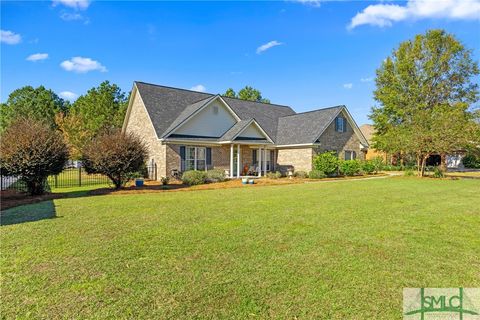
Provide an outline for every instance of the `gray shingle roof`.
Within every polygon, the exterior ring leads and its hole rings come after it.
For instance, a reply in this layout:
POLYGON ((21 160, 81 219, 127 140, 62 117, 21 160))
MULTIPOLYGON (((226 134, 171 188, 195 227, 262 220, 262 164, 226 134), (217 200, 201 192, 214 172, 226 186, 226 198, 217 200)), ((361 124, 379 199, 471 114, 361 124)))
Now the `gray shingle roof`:
MULTIPOLYGON (((253 118, 277 145, 312 143, 327 126, 344 106, 339 106, 297 114, 290 107, 286 106, 248 101, 226 97, 222 97, 241 120, 224 134, 218 141, 228 141, 229 137, 233 137, 245 127, 253 118)), ((162 137, 215 97, 217 95, 151 84, 141 82, 135 82, 158 137, 162 137)))
POLYGON ((314 143, 318 137, 327 127, 344 106, 336 106, 297 114, 280 118, 278 124, 276 139, 276 144, 278 145, 301 144, 314 143))
POLYGON ((238 122, 227 131, 219 140, 222 141, 232 141, 236 135, 242 131, 250 122, 253 119, 247 119, 245 120, 241 120, 238 122))

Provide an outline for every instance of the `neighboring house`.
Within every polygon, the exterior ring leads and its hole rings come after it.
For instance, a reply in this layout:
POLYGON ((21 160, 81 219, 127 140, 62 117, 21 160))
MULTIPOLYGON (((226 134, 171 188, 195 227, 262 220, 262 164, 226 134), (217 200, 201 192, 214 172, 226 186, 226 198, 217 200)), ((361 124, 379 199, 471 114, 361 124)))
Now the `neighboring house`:
POLYGON ((340 106, 316 110, 303 113, 297 113, 287 106, 254 102, 205 93, 150 84, 135 81, 132 91, 122 132, 132 132, 139 136, 146 142, 149 152, 149 164, 156 164, 158 177, 168 176, 177 171, 219 169, 225 170, 230 177, 238 177, 246 175, 264 175, 269 171, 285 171, 290 168, 296 171, 311 171, 313 156, 319 152, 334 151, 343 159, 363 159, 368 143, 345 106, 340 106))
MULTIPOLYGON (((384 152, 376 150, 370 146, 367 151, 365 157, 366 160, 370 160, 375 158, 380 157, 382 158, 384 162, 387 162, 387 154, 384 152)), ((362 133, 367 140, 370 145, 371 145, 374 132, 374 128, 373 125, 368 124, 364 124, 360 126, 360 129, 362 133)))

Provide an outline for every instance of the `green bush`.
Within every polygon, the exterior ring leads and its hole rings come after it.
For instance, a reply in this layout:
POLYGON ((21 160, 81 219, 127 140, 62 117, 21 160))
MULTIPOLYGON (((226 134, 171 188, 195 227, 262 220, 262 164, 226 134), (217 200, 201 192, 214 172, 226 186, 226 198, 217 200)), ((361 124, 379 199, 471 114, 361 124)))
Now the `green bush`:
POLYGON ((163 177, 161 177, 161 184, 165 186, 165 185, 169 185, 168 184, 170 180, 171 179, 167 176, 163 177))
POLYGON ((378 173, 379 171, 383 170, 384 165, 384 161, 383 161, 382 157, 375 157, 375 158, 371 160, 375 168, 374 171, 374 173, 378 173))
POLYGON ((436 167, 435 166, 434 171, 433 177, 436 178, 443 178, 445 176, 443 171, 438 167, 436 167))
POLYGON ((324 174, 331 175, 336 173, 338 169, 339 160, 337 156, 334 152, 327 152, 319 154, 313 158, 313 164, 314 170, 322 171, 324 174))
POLYGON ((414 170, 410 168, 409 168, 405 170, 404 175, 405 176, 414 176, 415 174, 414 170))
POLYGON ((467 154, 462 160, 463 165, 467 168, 480 168, 480 157, 477 156, 473 154, 467 154))
POLYGON ((205 178, 207 183, 222 182, 226 180, 226 178, 225 171, 220 169, 214 169, 212 170, 208 170, 206 173, 206 178, 205 178))
POLYGON ((361 163, 361 169, 364 173, 369 174, 370 174, 376 173, 376 166, 373 160, 366 160, 361 163))
POLYGON ((294 174, 295 177, 300 178, 308 178, 308 173, 304 171, 296 171, 294 174))
POLYGON ((361 169, 361 165, 359 161, 357 160, 344 160, 346 161, 341 161, 339 166, 340 172, 344 175, 348 176, 352 176, 359 173, 361 169))
POLYGON ((277 171, 275 173, 273 172, 268 172, 266 176, 268 177, 266 178, 274 179, 278 179, 282 177, 282 176, 281 172, 277 171))
POLYGON ((206 173, 203 171, 199 171, 192 170, 188 171, 185 171, 183 174, 181 179, 184 184, 189 185, 197 185, 204 184, 206 181, 206 173))
POLYGON ((317 170, 313 170, 309 172, 308 177, 311 179, 321 179, 326 177, 326 175, 323 171, 317 170))

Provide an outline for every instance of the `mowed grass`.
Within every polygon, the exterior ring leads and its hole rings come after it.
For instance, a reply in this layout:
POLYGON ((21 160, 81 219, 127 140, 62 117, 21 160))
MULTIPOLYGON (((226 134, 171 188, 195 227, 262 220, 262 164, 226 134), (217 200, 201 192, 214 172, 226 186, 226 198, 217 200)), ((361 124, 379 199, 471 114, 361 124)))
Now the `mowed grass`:
POLYGON ((3 318, 54 318, 233 319, 402 319, 402 288, 407 287, 480 287, 480 180, 441 180, 398 177, 374 180, 264 187, 248 187, 235 189, 68 198, 10 209, 2 214, 5 221, 19 215, 54 210, 56 217, 32 222, 1 226, 1 314, 3 318))

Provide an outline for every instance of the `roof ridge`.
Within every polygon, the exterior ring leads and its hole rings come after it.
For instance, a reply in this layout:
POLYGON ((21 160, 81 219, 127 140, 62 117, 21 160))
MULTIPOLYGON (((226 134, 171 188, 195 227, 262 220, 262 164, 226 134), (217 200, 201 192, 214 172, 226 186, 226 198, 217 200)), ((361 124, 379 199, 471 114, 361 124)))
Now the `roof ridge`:
MULTIPOLYGON (((135 83, 139 83, 152 86, 161 87, 165 88, 178 90, 192 92, 200 94, 208 95, 212 96, 217 95, 211 93, 203 92, 187 89, 175 87, 162 85, 156 84, 140 81, 134 81, 135 83)), ((199 100, 200 101, 204 99, 199 100)))
POLYGON ((339 105, 335 106, 323 108, 307 111, 297 113, 290 115, 288 115, 280 117, 278 118, 284 118, 288 117, 301 115, 314 112, 322 111, 330 109, 339 108, 343 107, 346 108, 346 106, 344 105, 339 105))
POLYGON ((273 103, 269 103, 254 101, 249 100, 241 99, 237 97, 231 97, 219 94, 223 98, 235 99, 236 100, 248 102, 254 103, 267 105, 271 106, 275 106, 289 108, 293 110, 290 106, 278 104, 273 103))

